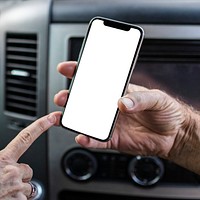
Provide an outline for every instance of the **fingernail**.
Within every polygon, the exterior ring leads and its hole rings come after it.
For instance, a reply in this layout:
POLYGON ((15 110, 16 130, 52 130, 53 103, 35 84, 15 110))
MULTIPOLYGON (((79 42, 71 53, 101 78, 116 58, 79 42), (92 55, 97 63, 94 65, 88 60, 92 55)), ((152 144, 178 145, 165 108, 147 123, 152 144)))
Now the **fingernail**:
POLYGON ((50 114, 50 116, 49 114, 47 118, 49 122, 54 124, 56 121, 56 117, 52 114, 50 114))
POLYGON ((124 98, 121 99, 122 102, 127 109, 132 109, 134 106, 135 105, 133 101, 129 98, 124 97, 124 98))

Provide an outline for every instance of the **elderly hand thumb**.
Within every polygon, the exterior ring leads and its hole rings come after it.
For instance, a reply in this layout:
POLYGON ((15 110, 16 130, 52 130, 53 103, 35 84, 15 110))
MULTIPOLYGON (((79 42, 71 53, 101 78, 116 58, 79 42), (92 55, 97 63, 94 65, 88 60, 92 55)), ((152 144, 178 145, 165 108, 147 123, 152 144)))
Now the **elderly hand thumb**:
POLYGON ((120 100, 119 107, 121 111, 125 112, 130 111, 134 109, 135 104, 133 100, 127 97, 122 97, 120 100))

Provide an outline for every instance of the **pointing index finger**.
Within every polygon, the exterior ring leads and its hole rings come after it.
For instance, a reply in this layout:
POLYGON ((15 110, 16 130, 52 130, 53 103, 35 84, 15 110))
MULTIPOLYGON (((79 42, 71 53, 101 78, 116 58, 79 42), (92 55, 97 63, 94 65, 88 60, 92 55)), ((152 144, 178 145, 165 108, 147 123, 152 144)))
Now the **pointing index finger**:
POLYGON ((32 144, 40 135, 52 126, 57 123, 58 123, 58 119, 61 113, 59 112, 54 112, 37 120, 30 125, 24 129, 7 145, 4 150, 6 157, 17 162, 18 160, 23 154, 32 144))

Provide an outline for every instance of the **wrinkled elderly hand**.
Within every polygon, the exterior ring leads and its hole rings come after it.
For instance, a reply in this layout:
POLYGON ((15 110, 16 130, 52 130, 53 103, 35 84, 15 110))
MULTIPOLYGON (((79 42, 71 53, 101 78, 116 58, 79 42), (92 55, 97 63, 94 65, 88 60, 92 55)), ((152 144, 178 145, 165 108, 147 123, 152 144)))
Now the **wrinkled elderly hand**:
MULTIPOLYGON (((85 147, 92 148, 105 148, 118 150, 127 153, 136 155, 157 156, 173 161, 178 164, 200 174, 200 128, 199 126, 200 122, 200 116, 188 106, 165 93, 159 90, 150 90, 143 87, 130 84, 126 95, 119 100, 118 105, 120 112, 112 138, 107 142, 100 142, 83 135, 78 135, 76 138, 76 142, 85 147)), ((58 64, 58 71, 68 78, 73 78, 74 72, 76 66, 76 62, 66 62, 58 64)), ((68 90, 63 90, 54 96, 54 102, 60 106, 64 106, 68 96, 68 90)))
POLYGON ((26 164, 21 163, 17 163, 18 160, 22 155, 40 135, 53 125, 59 125, 60 112, 55 112, 50 114, 39 119, 26 128, 21 131, 4 149, 0 151, 0 200, 26 200, 30 196, 32 188, 29 182, 33 176, 33 172, 31 168, 26 164))

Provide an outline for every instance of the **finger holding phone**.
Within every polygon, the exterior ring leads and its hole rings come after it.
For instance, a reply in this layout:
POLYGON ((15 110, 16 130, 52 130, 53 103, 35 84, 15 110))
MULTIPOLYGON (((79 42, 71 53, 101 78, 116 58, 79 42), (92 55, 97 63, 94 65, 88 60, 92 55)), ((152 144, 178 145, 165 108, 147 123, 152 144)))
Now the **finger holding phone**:
MULTIPOLYGON (((139 86, 130 84, 126 92, 126 88, 130 73, 127 77, 127 71, 125 72, 127 80, 123 88, 123 92, 118 96, 117 103, 115 98, 111 98, 116 91, 121 91, 119 87, 115 87, 116 81, 112 78, 117 76, 120 83, 125 83, 120 81, 124 73, 118 69, 126 69, 128 58, 123 56, 130 50, 129 46, 126 42, 122 44, 122 48, 118 49, 115 43, 118 44, 117 39, 114 43, 115 37, 115 33, 108 36, 116 27, 116 22, 105 21, 102 27, 102 22, 97 19, 94 28, 91 22, 83 47, 78 62, 66 62, 58 64, 58 71, 68 78, 73 78, 73 84, 69 91, 64 90, 55 95, 54 102, 60 106, 66 106, 62 123, 65 127, 72 128, 78 135, 75 139, 77 143, 87 148, 96 148, 113 149, 122 152, 135 155, 156 156, 169 160, 200 175, 200 127, 199 123, 200 119, 200 114, 191 107, 160 90, 156 89, 149 89, 139 86), (90 44, 96 44, 96 40, 100 41, 97 46, 93 46, 93 52, 88 46, 88 38, 90 44), (85 130, 79 127, 82 121, 86 124, 85 130), (72 97, 74 92, 80 92, 81 96, 72 97), (80 84, 84 81, 88 83, 82 89, 80 84), (87 95, 84 96, 86 89, 88 84, 91 90, 87 91, 87 95), (94 70, 98 65, 98 74, 93 74, 94 70), (124 50, 120 54, 115 54, 116 50, 124 50), (79 109, 75 109, 84 107, 85 110, 82 114, 79 109), (117 104, 120 112, 114 108, 112 106, 117 104), (75 106, 81 102, 85 102, 80 107, 75 106), (92 38, 96 38, 91 43, 90 35, 92 32, 92 38), (84 52, 90 52, 84 61, 85 56, 84 52), (115 48, 111 50, 109 47, 111 43, 115 48), (101 40, 102 35, 106 35, 105 40, 101 40), (88 110, 92 110, 92 115, 88 114, 88 110), (95 33, 96 27, 98 23, 98 31, 95 33), (82 69, 86 69, 83 74, 81 73, 82 69), (102 66, 103 72, 99 73, 102 66), (88 81, 92 77, 93 82, 88 81), (72 108, 73 112, 67 112, 72 108), (111 27, 107 27, 105 32, 105 27, 111 25, 111 27), (70 99, 74 101, 69 104, 70 99), (112 63, 110 60, 117 61, 112 63), (97 48, 102 46, 106 48, 97 48), (92 132, 90 127, 93 127, 92 132)), ((123 27, 124 31, 131 30, 126 26, 118 26, 121 23, 117 23, 117 27, 123 27)), ((137 50, 133 54, 137 55, 137 50)), ((127 35, 128 41, 131 41, 127 35)), ((131 47, 135 46, 132 43, 131 47)))

